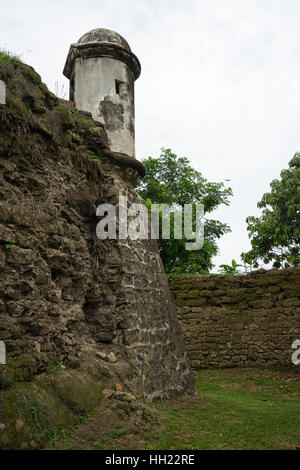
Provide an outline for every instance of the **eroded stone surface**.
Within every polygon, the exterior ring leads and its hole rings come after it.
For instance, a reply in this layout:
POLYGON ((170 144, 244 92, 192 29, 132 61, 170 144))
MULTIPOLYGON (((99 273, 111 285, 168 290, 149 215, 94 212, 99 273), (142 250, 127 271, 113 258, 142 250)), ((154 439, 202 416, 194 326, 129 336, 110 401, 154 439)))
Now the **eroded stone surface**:
POLYGON ((103 373, 109 375, 110 371, 131 393, 151 399, 177 393, 194 392, 194 384, 180 327, 156 243, 148 240, 135 241, 99 240, 96 236, 96 206, 103 202, 117 204, 119 192, 127 193, 129 203, 142 202, 130 183, 139 176, 135 170, 111 158, 103 125, 94 122, 89 114, 76 111, 71 104, 59 100, 49 92, 32 69, 16 61, 0 65, 0 77, 9 83, 6 107, 0 107, 0 273, 0 339, 5 341, 9 363, 2 381, 7 388, 16 380, 29 380, 32 376, 58 361, 75 366, 84 362, 87 367, 95 361, 101 362, 103 373), (96 357, 97 352, 114 353, 119 362, 111 365, 96 357))
POLYGON ((70 79, 70 100, 75 102, 78 109, 92 113, 94 119, 104 123, 107 133, 108 141, 112 151, 135 157, 135 130, 134 83, 139 76, 141 71, 139 60, 132 52, 126 40, 116 32, 99 28, 86 33, 76 44, 71 45, 64 70, 64 75, 70 79))
POLYGON ((209 368, 263 366, 292 366, 293 342, 300 338, 300 269, 289 268, 283 270, 257 271, 244 276, 223 277, 216 275, 175 278, 171 285, 176 302, 178 315, 183 329, 192 365, 195 369, 209 368))

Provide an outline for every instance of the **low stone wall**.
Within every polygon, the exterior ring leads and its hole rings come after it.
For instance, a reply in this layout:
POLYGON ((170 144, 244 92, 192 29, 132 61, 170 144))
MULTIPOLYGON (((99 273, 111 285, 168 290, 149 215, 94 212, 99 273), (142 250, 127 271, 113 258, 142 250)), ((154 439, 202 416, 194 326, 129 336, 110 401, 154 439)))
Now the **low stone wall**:
POLYGON ((175 299, 179 319, 184 331, 185 339, 193 368, 217 368, 249 366, 292 366, 291 357, 293 353, 292 344, 296 339, 300 340, 300 269, 289 269, 282 270, 258 271, 243 276, 225 277, 213 275, 194 277, 176 277, 171 283, 171 289, 175 299))

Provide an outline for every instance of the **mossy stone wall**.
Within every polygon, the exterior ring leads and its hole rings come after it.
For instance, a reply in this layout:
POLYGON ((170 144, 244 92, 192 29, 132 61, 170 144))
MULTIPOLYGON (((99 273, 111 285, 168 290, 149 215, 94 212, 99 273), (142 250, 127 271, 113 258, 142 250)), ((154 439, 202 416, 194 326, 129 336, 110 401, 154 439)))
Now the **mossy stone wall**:
POLYGON ((249 366, 292 366, 291 358, 294 351, 291 346, 293 342, 300 339, 300 269, 289 269, 280 270, 261 270, 242 276, 223 277, 218 275, 177 277, 171 282, 171 289, 176 302, 179 319, 182 326, 188 351, 193 368, 217 368, 249 366))
POLYGON ((60 362, 67 366, 86 363, 95 364, 99 353, 104 367, 110 354, 115 354, 109 370, 119 369, 118 380, 129 392, 150 400, 195 391, 194 377, 186 360, 185 345, 156 241, 152 240, 101 240, 95 235, 98 223, 97 208, 102 204, 111 204, 118 208, 120 194, 128 197, 128 209, 133 204, 146 204, 135 191, 134 186, 144 171, 143 165, 134 159, 111 151, 104 125, 93 120, 91 114, 77 110, 72 103, 60 100, 48 90, 34 70, 16 59, 0 54, 0 77, 7 85, 6 105, 0 105, 0 337, 6 347, 6 365, 0 365, 0 388, 7 389, 16 382, 30 381, 35 375, 46 371, 51 364, 60 362))

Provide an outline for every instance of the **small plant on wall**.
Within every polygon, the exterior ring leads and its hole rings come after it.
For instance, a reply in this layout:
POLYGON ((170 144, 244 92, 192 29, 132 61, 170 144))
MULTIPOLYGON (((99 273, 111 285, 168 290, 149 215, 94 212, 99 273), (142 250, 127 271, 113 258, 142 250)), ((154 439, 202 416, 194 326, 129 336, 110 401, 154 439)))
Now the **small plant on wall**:
POLYGON ((239 267, 243 267, 243 266, 239 264, 233 259, 231 265, 229 265, 223 264, 218 267, 220 267, 219 271, 218 271, 220 275, 227 276, 231 276, 243 274, 238 270, 239 267))

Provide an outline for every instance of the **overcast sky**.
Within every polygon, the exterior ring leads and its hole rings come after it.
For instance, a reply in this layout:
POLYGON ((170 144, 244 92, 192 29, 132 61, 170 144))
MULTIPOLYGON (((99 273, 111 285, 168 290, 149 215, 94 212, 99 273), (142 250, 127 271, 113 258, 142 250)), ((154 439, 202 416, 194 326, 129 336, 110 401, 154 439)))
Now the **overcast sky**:
POLYGON ((296 151, 300 150, 300 0, 50 0, 15 0, 10 3, 1 1, 0 30, 0 46, 21 55, 22 60, 34 67, 51 90, 55 92, 55 81, 68 90, 68 81, 63 77, 62 72, 70 45, 91 29, 101 27, 115 30, 125 37, 142 64, 142 74, 136 83, 136 151, 138 160, 148 156, 159 157, 161 147, 170 148, 179 155, 188 157, 196 168, 210 181, 223 181, 230 178, 234 195, 230 206, 221 208, 212 215, 231 225, 232 232, 219 241, 220 255, 215 259, 216 271, 220 263, 230 264, 232 258, 239 260, 240 252, 250 249, 245 220, 247 216, 259 214, 256 203, 268 189, 271 180, 278 177, 296 151))

